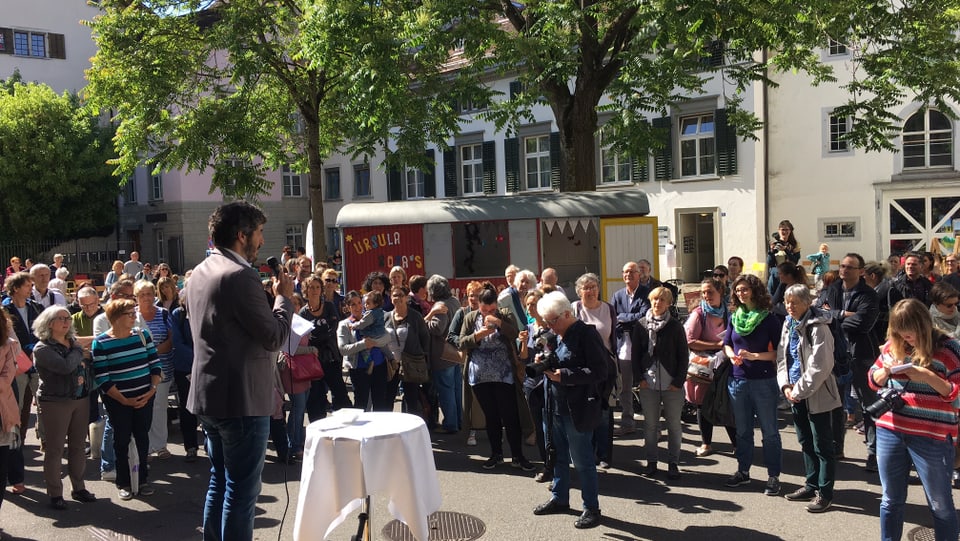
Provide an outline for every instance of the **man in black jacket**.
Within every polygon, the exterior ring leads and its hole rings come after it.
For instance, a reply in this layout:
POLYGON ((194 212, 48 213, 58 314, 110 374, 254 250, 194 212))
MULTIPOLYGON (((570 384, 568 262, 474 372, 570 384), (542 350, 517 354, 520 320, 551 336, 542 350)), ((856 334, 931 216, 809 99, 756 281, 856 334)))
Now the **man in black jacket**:
POLYGON ((548 399, 552 405, 552 437, 557 453, 551 490, 553 498, 535 508, 534 515, 565 513, 569 508, 570 474, 568 464, 572 461, 580 479, 584 510, 574 526, 581 529, 594 527, 600 525, 601 513, 598 500, 598 477, 595 463, 592 440, 594 431, 601 421, 601 400, 608 373, 608 353, 601 337, 594 327, 576 319, 571 304, 563 293, 554 292, 546 295, 538 302, 537 309, 547 326, 560 337, 556 353, 559 366, 543 372, 548 380, 548 399))
MULTIPOLYGON (((856 253, 849 253, 841 260, 839 273, 840 279, 834 282, 828 289, 824 309, 829 311, 834 318, 841 322, 842 329, 847 340, 852 364, 853 378, 852 383, 863 409, 876 400, 876 393, 869 388, 867 381, 867 371, 878 355, 879 346, 872 332, 878 316, 878 296, 875 290, 865 283, 863 278, 865 262, 862 256, 856 253)), ((863 416, 867 442, 868 453, 865 469, 872 472, 877 472, 876 453, 876 429, 873 418, 864 412, 863 416)), ((838 456, 843 454, 844 418, 842 406, 834 414, 834 435, 838 456)))
POLYGON ((923 270, 923 256, 916 252, 909 252, 904 257, 904 273, 895 277, 889 296, 889 308, 904 298, 914 298, 920 300, 925 306, 929 306, 929 293, 932 288, 932 284, 928 278, 922 274, 923 270))

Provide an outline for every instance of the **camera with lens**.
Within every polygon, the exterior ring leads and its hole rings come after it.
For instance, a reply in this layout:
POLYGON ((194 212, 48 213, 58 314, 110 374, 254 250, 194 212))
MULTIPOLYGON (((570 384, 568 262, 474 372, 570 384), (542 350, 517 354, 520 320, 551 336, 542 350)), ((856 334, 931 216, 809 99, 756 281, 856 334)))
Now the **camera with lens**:
POLYGON ((539 362, 534 361, 526 364, 525 371, 527 376, 534 379, 538 378, 546 371, 559 369, 559 359, 556 352, 558 339, 557 335, 547 329, 542 329, 534 336, 533 357, 535 359, 539 358, 539 362))
POLYGON ((877 400, 865 408, 865 411, 873 417, 878 418, 889 411, 898 411, 906 404, 899 390, 887 387, 879 391, 877 400))

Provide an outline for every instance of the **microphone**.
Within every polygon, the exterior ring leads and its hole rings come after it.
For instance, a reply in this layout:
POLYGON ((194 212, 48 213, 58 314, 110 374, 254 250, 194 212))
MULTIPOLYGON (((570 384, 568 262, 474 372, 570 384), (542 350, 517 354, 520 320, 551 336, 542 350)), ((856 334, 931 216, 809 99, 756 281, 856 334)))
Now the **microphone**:
POLYGON ((272 270, 275 276, 279 277, 282 270, 279 260, 275 257, 272 256, 267 259, 266 263, 272 270))

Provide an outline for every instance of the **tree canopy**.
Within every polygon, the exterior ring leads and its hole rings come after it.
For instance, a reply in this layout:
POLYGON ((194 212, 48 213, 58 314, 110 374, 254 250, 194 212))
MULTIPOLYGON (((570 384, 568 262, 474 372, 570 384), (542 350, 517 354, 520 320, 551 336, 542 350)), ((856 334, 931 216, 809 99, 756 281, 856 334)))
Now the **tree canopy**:
MULTIPOLYGON (((255 199, 270 190, 263 171, 289 164, 309 177, 311 216, 318 229, 323 225, 322 159, 333 149, 344 149, 356 156, 372 154, 385 147, 392 162, 422 162, 427 141, 440 141, 457 124, 454 115, 436 113, 450 107, 434 74, 441 59, 429 55, 413 42, 422 13, 411 2, 345 0, 340 2, 233 0, 206 1, 194 0, 102 0, 102 14, 90 22, 98 48, 89 76, 88 96, 93 107, 112 111, 118 124, 116 174, 126 177, 140 165, 156 170, 214 170, 211 191, 219 189, 227 195, 255 199)), ((319 258, 326 254, 325 236, 314 234, 314 249, 319 258)))
POLYGON ((0 86, 0 194, 0 239, 33 240, 67 239, 108 233, 116 223, 116 199, 120 189, 106 162, 114 156, 110 140, 113 130, 101 127, 97 117, 89 115, 81 105, 77 96, 66 93, 58 96, 49 86, 35 83, 23 83, 16 73, 0 86))

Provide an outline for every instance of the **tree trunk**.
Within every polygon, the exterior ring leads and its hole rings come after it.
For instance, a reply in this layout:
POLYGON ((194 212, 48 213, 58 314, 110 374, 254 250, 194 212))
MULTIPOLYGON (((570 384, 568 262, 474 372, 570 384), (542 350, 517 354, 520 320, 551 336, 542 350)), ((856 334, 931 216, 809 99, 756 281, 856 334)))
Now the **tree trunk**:
POLYGON ((312 122, 305 119, 306 141, 308 164, 309 194, 310 214, 312 221, 314 264, 320 261, 326 261, 328 256, 326 238, 326 231, 324 217, 322 176, 323 170, 322 158, 320 154, 319 135, 319 122, 312 122))
POLYGON ((583 93, 571 95, 568 107, 554 107, 554 112, 559 130, 562 152, 562 160, 560 166, 560 191, 592 191, 596 189, 597 168, 595 146, 595 135, 598 124, 596 109, 597 101, 583 93))

